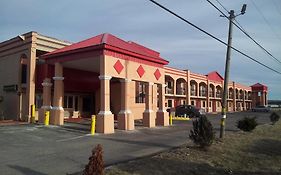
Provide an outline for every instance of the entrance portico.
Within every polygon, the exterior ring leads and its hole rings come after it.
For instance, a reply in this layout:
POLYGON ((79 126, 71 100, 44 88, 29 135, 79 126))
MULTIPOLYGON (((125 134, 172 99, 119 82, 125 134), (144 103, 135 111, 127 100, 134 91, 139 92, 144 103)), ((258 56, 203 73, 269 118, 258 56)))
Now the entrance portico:
MULTIPOLYGON (((64 114, 63 101, 64 94, 73 86, 77 86, 74 81, 70 82, 71 77, 64 73, 63 69, 69 69, 90 72, 98 75, 99 82, 94 83, 93 93, 98 93, 95 104, 98 111, 97 116, 97 125, 96 130, 100 133, 114 133, 114 115, 117 115, 118 128, 124 130, 134 130, 134 119, 143 119, 144 126, 149 127, 153 127, 156 125, 160 125, 164 126, 168 125, 168 116, 164 108, 164 71, 163 66, 169 62, 161 58, 159 53, 132 42, 127 42, 109 34, 102 34, 89 39, 63 48, 42 56, 42 58, 46 60, 46 64, 55 66, 54 76, 52 75, 54 87, 52 110, 50 118, 51 123, 55 125, 63 125, 64 114), (121 99, 116 99, 111 98, 111 92, 121 94, 121 99), (115 86, 111 83, 113 79, 119 81, 119 85, 115 86), (139 92, 141 85, 145 86, 145 92, 139 92), (113 108, 119 110, 118 114, 112 111, 113 108), (139 95, 142 95, 143 101, 138 99, 139 95), (120 87, 115 89, 110 89, 113 87, 120 87), (146 103, 142 107, 142 102, 146 103)), ((50 98, 45 99, 52 92, 43 87, 43 94, 49 94, 43 96, 46 104, 50 104, 50 98)), ((80 77, 81 80, 87 78, 86 75, 80 77)), ((40 118, 44 117, 41 114, 40 118)))

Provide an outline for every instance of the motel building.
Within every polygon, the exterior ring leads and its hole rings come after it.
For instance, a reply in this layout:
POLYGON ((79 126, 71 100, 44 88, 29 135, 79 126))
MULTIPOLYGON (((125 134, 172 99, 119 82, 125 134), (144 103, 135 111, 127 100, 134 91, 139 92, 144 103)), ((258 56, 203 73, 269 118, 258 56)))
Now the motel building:
MULTIPOLYGON (((169 62, 160 57, 160 53, 131 41, 126 41, 107 33, 96 36, 74 44, 42 35, 36 32, 29 32, 0 43, 0 108, 3 112, 4 118, 25 121, 29 121, 31 116, 31 106, 36 105, 36 119, 43 124, 45 111, 50 111, 50 124, 57 125, 63 125, 65 120, 76 118, 88 118, 92 115, 97 115, 96 131, 100 133, 113 133, 117 122, 117 128, 123 130, 134 130, 136 120, 142 120, 144 127, 167 126, 169 117, 165 109, 184 104, 190 104, 203 109, 207 112, 220 112, 224 78, 216 71, 203 75, 194 73, 189 70, 180 70, 167 66, 169 62)), ((240 111, 249 110, 254 106, 267 104, 267 87, 258 83, 252 86, 248 86, 235 82, 229 82, 228 87, 229 89, 227 111, 240 111)))

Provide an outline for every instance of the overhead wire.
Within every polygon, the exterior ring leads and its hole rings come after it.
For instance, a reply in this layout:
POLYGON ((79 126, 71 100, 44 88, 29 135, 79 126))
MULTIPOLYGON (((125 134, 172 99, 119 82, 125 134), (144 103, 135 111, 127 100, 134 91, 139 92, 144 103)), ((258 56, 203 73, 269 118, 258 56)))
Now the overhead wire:
MULTIPOLYGON (((204 33, 212 38, 225 45, 226 46, 228 46, 228 44, 220 39, 216 37, 208 32, 202 29, 189 21, 177 14, 166 7, 157 2, 153 0, 149 0, 149 1, 166 11, 183 21, 200 31, 204 33)), ((281 72, 278 71, 268 66, 261 62, 246 54, 232 46, 231 47, 231 48, 242 55, 259 64, 263 66, 272 71, 281 75, 281 72)))
MULTIPOLYGON (((235 21, 236 23, 233 22, 234 25, 243 33, 249 38, 258 46, 266 53, 272 58, 276 61, 281 65, 281 61, 274 56, 266 49, 260 44, 252 37, 247 33, 245 29, 241 26, 237 20, 235 18, 235 21)), ((208 2, 217 10, 221 13, 223 17, 227 18, 229 21, 229 17, 224 13, 214 4, 209 0, 205 0, 208 2)), ((223 8, 224 9, 228 12, 228 10, 217 0, 216 0, 223 8)))
POLYGON ((280 41, 281 41, 281 39, 279 35, 277 34, 275 30, 270 23, 266 18, 262 12, 253 0, 251 0, 252 3, 258 12, 262 17, 264 21, 269 27, 271 30, 280 41))

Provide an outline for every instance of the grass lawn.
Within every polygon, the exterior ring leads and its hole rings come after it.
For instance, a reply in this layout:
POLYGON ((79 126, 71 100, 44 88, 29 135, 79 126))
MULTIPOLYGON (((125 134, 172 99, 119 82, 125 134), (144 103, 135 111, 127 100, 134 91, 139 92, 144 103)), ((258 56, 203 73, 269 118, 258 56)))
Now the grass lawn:
POLYGON ((217 141, 210 147, 208 151, 201 150, 190 142, 177 148, 164 152, 158 154, 154 156, 136 160, 130 162, 108 167, 106 170, 106 174, 112 175, 141 174, 139 175, 162 174, 177 174, 200 175, 220 175, 224 174, 267 175, 281 175, 281 120, 274 125, 268 124, 258 126, 253 132, 241 132, 243 131, 227 134, 223 142, 217 141))

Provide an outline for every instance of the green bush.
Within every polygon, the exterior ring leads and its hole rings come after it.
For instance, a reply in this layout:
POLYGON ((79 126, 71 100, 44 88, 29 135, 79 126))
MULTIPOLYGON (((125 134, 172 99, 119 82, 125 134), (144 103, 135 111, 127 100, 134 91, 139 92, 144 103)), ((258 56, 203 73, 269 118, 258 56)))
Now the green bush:
POLYGON ((237 122, 237 127, 242 130, 245 131, 247 131, 248 132, 253 130, 258 124, 256 120, 256 117, 251 117, 253 118, 247 117, 246 117, 242 119, 237 122))
POLYGON ((213 127, 211 123, 207 118, 205 115, 201 115, 199 118, 193 121, 193 130, 190 130, 190 134, 189 136, 192 141, 193 139, 193 142, 203 148, 211 146, 215 138, 215 132, 213 131, 213 127))
POLYGON ((280 116, 275 112, 274 112, 270 115, 270 119, 273 125, 274 124, 280 119, 280 116))

